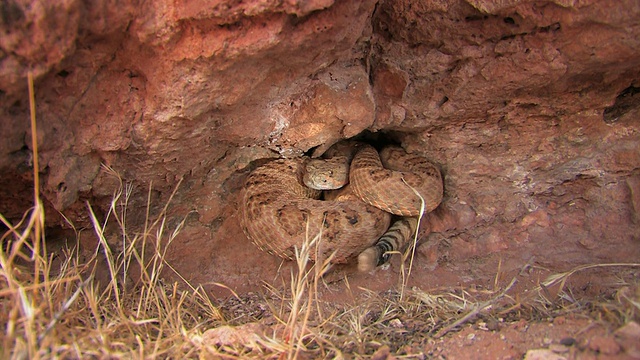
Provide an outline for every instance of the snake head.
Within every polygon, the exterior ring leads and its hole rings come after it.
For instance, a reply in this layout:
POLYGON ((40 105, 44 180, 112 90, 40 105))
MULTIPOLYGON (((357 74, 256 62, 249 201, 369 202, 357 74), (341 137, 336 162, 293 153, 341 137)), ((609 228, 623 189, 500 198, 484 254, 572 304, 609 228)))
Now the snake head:
POLYGON ((333 190, 342 188, 349 182, 349 164, 347 159, 342 158, 332 158, 330 159, 311 159, 306 164, 306 170, 303 176, 303 181, 305 185, 313 189, 320 190, 333 190))

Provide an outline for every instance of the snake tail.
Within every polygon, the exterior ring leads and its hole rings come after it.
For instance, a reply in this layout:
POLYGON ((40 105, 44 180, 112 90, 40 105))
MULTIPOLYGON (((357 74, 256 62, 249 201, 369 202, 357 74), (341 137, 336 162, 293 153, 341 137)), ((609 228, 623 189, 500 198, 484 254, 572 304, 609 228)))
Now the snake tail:
POLYGON ((410 217, 397 220, 377 241, 374 245, 364 250, 358 257, 358 270, 362 272, 368 272, 388 262, 392 254, 403 249, 416 232, 418 224, 417 218, 410 217))

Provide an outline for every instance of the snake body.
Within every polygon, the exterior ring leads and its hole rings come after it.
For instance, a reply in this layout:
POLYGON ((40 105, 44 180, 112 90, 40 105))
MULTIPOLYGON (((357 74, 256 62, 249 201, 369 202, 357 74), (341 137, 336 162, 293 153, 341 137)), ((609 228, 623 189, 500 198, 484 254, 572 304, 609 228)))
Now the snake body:
MULTIPOLYGON (((401 147, 387 147, 379 153, 371 145, 346 143, 352 152, 346 158, 353 157, 347 176, 349 184, 335 200, 319 200, 321 192, 304 185, 309 181, 307 167, 313 160, 306 158, 276 160, 254 169, 249 175, 244 188, 241 225, 246 235, 261 249, 287 259, 294 258, 294 247, 300 248, 304 241, 312 239, 319 234, 318 251, 312 251, 310 255, 312 262, 330 257, 333 263, 344 263, 363 253, 367 259, 358 259, 376 265, 388 250, 397 250, 398 242, 406 242, 406 230, 398 230, 395 224, 389 230, 392 214, 407 217, 416 217, 420 214, 421 201, 415 190, 421 195, 425 203, 425 212, 433 210, 441 202, 443 189, 440 171, 423 157, 406 153, 401 147), (384 246, 376 246, 376 242, 388 229, 384 246)), ((338 176, 342 171, 329 169, 325 174, 331 177, 338 176)), ((417 226, 417 221, 408 221, 412 232, 417 226)), ((368 265, 360 268, 367 270, 372 266, 368 265)), ((326 178, 315 182, 326 183, 326 178)))

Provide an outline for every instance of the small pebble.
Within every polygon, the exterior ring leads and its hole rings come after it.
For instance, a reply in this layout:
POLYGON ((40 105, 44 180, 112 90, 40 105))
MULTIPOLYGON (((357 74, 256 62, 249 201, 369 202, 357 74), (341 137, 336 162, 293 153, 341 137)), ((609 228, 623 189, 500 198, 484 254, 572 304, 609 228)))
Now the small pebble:
POLYGON ((567 353, 569 350, 570 349, 566 346, 559 344, 551 344, 548 349, 555 353, 560 354, 567 353))
POLYGON ((627 355, 634 359, 640 359, 640 326, 638 323, 631 321, 624 326, 615 331, 614 334, 616 341, 625 351, 627 355))
POLYGON ((567 360, 565 357, 554 353, 548 349, 532 349, 527 351, 524 357, 524 360, 567 360))
POLYGON ((609 355, 615 355, 619 353, 621 349, 619 345, 612 336, 595 336, 589 340, 589 348, 594 351, 596 351, 602 354, 609 355))
POLYGON ((379 348, 376 351, 372 356, 371 359, 374 360, 385 360, 389 359, 390 355, 390 350, 389 346, 385 345, 384 345, 379 348))
POLYGON ((500 323, 497 321, 489 321, 486 326, 488 330, 493 331, 501 330, 500 329, 500 323))
POLYGON ((562 325, 566 322, 566 318, 563 316, 559 316, 555 318, 554 317, 553 323, 557 325, 562 325))
POLYGON ((473 333, 469 333, 471 334, 468 334, 463 342, 464 346, 470 346, 474 345, 474 340, 476 337, 477 336, 473 333))

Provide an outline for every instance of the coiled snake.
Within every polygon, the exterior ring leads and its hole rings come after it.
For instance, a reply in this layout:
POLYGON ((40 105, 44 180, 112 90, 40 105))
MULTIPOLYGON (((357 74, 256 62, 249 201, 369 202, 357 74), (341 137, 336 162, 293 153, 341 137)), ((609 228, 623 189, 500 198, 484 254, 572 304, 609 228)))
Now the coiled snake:
POLYGON ((317 252, 313 251, 310 256, 313 261, 333 256, 332 263, 344 263, 358 255, 359 270, 370 270, 389 259, 387 252, 400 249, 417 229, 417 217, 420 213, 421 201, 415 190, 424 200, 426 214, 436 208, 442 200, 443 186, 441 175, 437 167, 423 157, 405 152, 402 148, 395 146, 385 147, 379 154, 373 146, 362 143, 345 142, 334 145, 327 153, 336 153, 326 163, 307 158, 275 160, 255 169, 248 177, 244 189, 241 225, 246 235, 261 249, 287 259, 293 259, 295 246, 300 248, 303 242, 321 233, 317 252), (334 188, 331 182, 341 177, 349 184, 330 199, 320 200, 321 190, 334 188), (403 217, 389 228, 392 214, 403 217), (305 183, 321 189, 310 189, 305 183), (348 162, 352 158, 349 171, 348 162), (344 164, 336 167, 335 163, 344 164))

